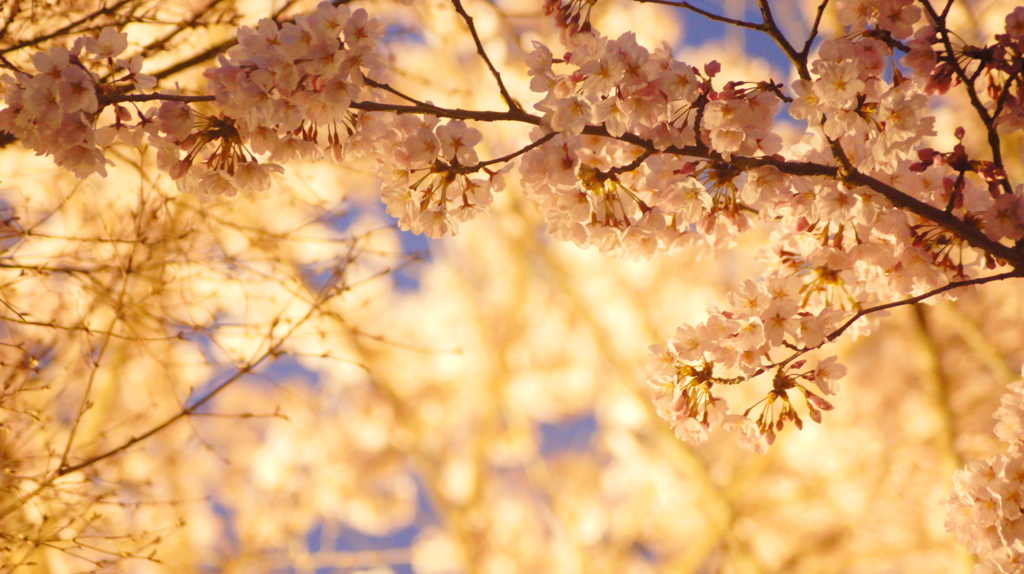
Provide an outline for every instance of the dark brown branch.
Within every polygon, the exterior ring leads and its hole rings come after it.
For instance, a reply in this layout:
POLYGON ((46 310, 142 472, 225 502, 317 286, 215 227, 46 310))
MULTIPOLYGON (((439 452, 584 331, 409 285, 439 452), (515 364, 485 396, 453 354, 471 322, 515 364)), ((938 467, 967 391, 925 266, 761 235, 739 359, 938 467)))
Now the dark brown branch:
POLYGON ((942 293, 959 288, 1014 278, 1024 278, 1024 273, 1018 270, 1012 271, 992 276, 952 282, 944 286, 914 297, 899 301, 882 304, 859 311, 845 323, 827 336, 827 342, 832 342, 840 336, 857 321, 867 315, 902 306, 919 303, 942 293))
MULTIPOLYGON (((906 210, 925 220, 936 223, 973 246, 1020 269, 1024 269, 1024 252, 992 240, 979 229, 955 216, 915 198, 878 179, 858 172, 847 164, 845 169, 808 162, 789 161, 766 157, 732 158, 730 163, 742 169, 751 169, 764 166, 772 166, 787 174, 807 176, 821 176, 844 181, 855 186, 864 186, 883 196, 897 208, 906 210)), ((541 118, 521 110, 512 110, 505 112, 441 108, 432 104, 401 105, 362 101, 353 103, 351 107, 358 110, 407 114, 433 115, 438 117, 485 122, 510 121, 540 126, 541 118)), ((629 132, 617 137, 611 136, 603 126, 587 126, 582 133, 618 140, 632 144, 652 153, 669 153, 702 159, 722 160, 717 154, 704 146, 671 147, 665 150, 657 150, 651 142, 629 132)))
POLYGON ((477 54, 482 58, 496 82, 503 99, 511 112, 520 109, 519 105, 512 97, 508 91, 498 71, 485 51, 472 19, 465 10, 460 0, 451 0, 456 11, 466 23, 476 46, 477 54))
POLYGON ((101 105, 106 105, 125 102, 173 101, 192 103, 215 101, 215 96, 207 95, 197 95, 193 96, 189 95, 156 93, 148 94, 119 94, 103 96, 101 101, 101 105))
POLYGON ((734 19, 719 15, 697 7, 686 1, 682 0, 634 0, 639 3, 646 3, 670 6, 687 10, 714 21, 743 28, 760 31, 765 31, 764 24, 758 24, 741 20, 734 19))
POLYGON ((505 163, 529 151, 546 143, 555 137, 556 133, 548 133, 537 140, 516 151, 500 157, 481 162, 474 168, 480 168, 499 163, 505 163))
POLYGON ((521 110, 515 110, 506 112, 490 111, 468 110, 456 108, 451 109, 439 107, 432 104, 425 103, 414 105, 389 104, 374 102, 361 101, 351 103, 351 108, 369 112, 387 112, 399 114, 408 114, 431 115, 444 118, 489 122, 510 121, 539 125, 541 118, 527 113, 521 110))
MULTIPOLYGON (((941 15, 937 12, 928 0, 919 0, 925 11, 933 21, 946 56, 946 63, 951 66, 957 77, 964 86, 972 106, 978 117, 985 126, 988 145, 991 151, 993 164, 1003 169, 1002 142, 995 125, 995 115, 990 112, 982 101, 974 84, 977 74, 974 78, 968 77, 967 72, 955 56, 955 52, 946 19, 952 3, 948 3, 941 15)), ((1003 180, 1003 188, 1005 193, 1012 193, 1012 188, 1008 181, 1003 180)), ((978 73, 983 70, 979 65, 978 73)))
POLYGON ((614 167, 605 172, 599 172, 602 179, 608 179, 615 178, 618 174, 632 172, 638 168, 650 157, 656 152, 650 149, 644 149, 644 151, 636 158, 628 164, 614 167))
POLYGON ((813 45, 814 41, 817 37, 824 12, 829 3, 829 0, 822 0, 817 8, 814 21, 812 24, 809 35, 800 54, 801 58, 805 60, 808 56, 813 45))
POLYGON ((806 60, 806 57, 798 53, 776 24, 768 0, 758 0, 758 4, 764 21, 763 27, 763 31, 770 36, 785 53, 790 60, 799 66, 798 62, 806 60))
MULTIPOLYGON (((917 199, 875 178, 858 172, 850 165, 838 143, 833 142, 833 152, 842 167, 829 166, 807 162, 797 162, 764 157, 733 158, 730 163, 742 169, 751 169, 770 165, 789 175, 820 176, 843 181, 855 186, 864 186, 886 198, 897 208, 906 210, 927 221, 934 222, 973 246, 1019 269, 1024 269, 1024 252, 992 240, 978 228, 951 214, 917 199)), ((470 110, 455 108, 445 108, 424 102, 409 105, 361 101, 350 104, 352 109, 370 112, 428 115, 445 118, 486 122, 513 122, 540 126, 542 118, 517 108, 506 111, 470 110)), ((604 127, 590 125, 583 130, 584 134, 611 138, 638 146, 650 153, 669 153, 702 159, 721 160, 718 154, 704 146, 671 147, 665 150, 657 150, 651 142, 633 134, 627 133, 617 137, 611 136, 604 127)), ((190 102, 213 101, 214 96, 183 96, 168 94, 119 95, 117 101, 173 100, 190 102)), ((790 46, 788 51, 800 68, 799 56, 790 46)), ((417 101, 393 90, 389 91, 412 101, 417 101)), ((387 85, 375 83, 378 88, 388 89, 387 85)), ((786 45, 784 37, 779 39, 786 45)))
POLYGON ((400 91, 386 83, 378 82, 370 78, 364 78, 364 82, 369 86, 383 90, 396 96, 414 105, 424 106, 431 105, 406 94, 400 91))
POLYGON ((829 343, 833 342, 838 338, 855 323, 865 316, 898 307, 916 304, 948 291, 960 288, 977 285, 1014 278, 1024 278, 1024 272, 1017 270, 992 276, 952 282, 942 287, 937 288, 917 296, 902 300, 878 305, 860 310, 839 327, 830 333, 822 343, 814 347, 800 349, 785 359, 761 370, 758 374, 777 367, 783 367, 810 351, 820 348, 829 343))
POLYGON ((844 181, 855 186, 864 186, 881 195, 896 207, 910 212, 926 220, 936 223, 975 247, 1009 263, 1018 269, 1024 270, 1024 253, 991 239, 979 229, 949 213, 906 194, 892 186, 873 177, 854 171, 845 176, 841 175, 839 168, 807 162, 798 162, 764 158, 735 158, 732 163, 744 169, 766 165, 770 165, 787 174, 811 176, 823 176, 844 181))

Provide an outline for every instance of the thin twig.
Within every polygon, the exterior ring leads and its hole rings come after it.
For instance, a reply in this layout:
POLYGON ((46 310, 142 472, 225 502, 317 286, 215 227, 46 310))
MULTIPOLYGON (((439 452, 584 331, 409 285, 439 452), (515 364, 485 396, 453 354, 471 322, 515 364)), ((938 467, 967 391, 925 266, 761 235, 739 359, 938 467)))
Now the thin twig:
POLYGON ((771 37, 776 43, 786 54, 789 59, 795 63, 801 59, 801 54, 797 52, 778 26, 775 21, 768 0, 758 0, 758 4, 764 21, 763 27, 763 31, 771 37))
POLYGON ((107 105, 115 103, 130 102, 169 101, 175 101, 189 103, 193 103, 215 101, 215 96, 209 95, 190 95, 157 93, 151 93, 147 94, 115 94, 102 97, 101 105, 107 105))
POLYGON ((533 142, 516 151, 500 157, 481 162, 474 167, 478 168, 499 163, 505 163, 529 151, 546 143, 555 137, 557 134, 553 132, 545 135, 533 142))
POLYGON ((960 288, 1014 278, 1024 278, 1024 274, 1020 270, 1015 270, 992 276, 952 282, 942 287, 937 288, 920 295, 906 299, 870 307, 859 311, 845 323, 827 336, 827 341, 831 342, 837 338, 858 320, 867 315, 894 308, 918 303, 948 291, 960 288))
POLYGON ((502 97, 510 111, 516 111, 521 108, 508 91, 502 79, 500 74, 486 53, 478 34, 472 19, 462 5, 461 0, 451 0, 456 11, 466 23, 469 30, 474 41, 478 55, 482 58, 496 82, 502 97))
POLYGON ((817 9, 814 21, 813 21, 809 35, 800 54, 801 58, 805 60, 808 56, 815 40, 819 32, 822 18, 826 8, 829 3, 829 0, 822 0, 817 9))
MULTIPOLYGON (((993 164, 1003 170, 1002 142, 995 125, 995 115, 991 113, 982 101, 974 84, 977 74, 973 77, 968 77, 967 72, 956 57, 949 28, 946 24, 947 15, 952 3, 948 3, 941 14, 937 12, 928 0, 918 0, 934 23, 942 46, 945 51, 945 61, 952 69, 957 77, 964 86, 973 109, 986 128, 987 142, 991 151, 993 164)), ((1012 187, 1008 180, 1003 179, 1002 184, 1005 193, 1012 193, 1012 187)), ((982 71, 983 66, 979 64, 978 73, 982 71)))
POLYGON ((697 7, 686 1, 682 0, 634 0, 639 3, 645 3, 669 6, 687 10, 714 21, 743 28, 760 31, 765 31, 764 24, 759 24, 742 20, 725 17, 697 7))
POLYGON ((1024 272, 1017 270, 992 276, 952 282, 942 287, 937 288, 917 296, 902 300, 878 305, 860 310, 839 327, 826 336, 825 340, 816 346, 803 348, 798 350, 788 357, 781 361, 759 370, 757 374, 763 373, 771 369, 783 367, 810 351, 820 348, 829 343, 833 342, 837 339, 856 322, 865 316, 901 306, 916 304, 936 296, 942 293, 960 288, 1014 278, 1024 278, 1024 272))

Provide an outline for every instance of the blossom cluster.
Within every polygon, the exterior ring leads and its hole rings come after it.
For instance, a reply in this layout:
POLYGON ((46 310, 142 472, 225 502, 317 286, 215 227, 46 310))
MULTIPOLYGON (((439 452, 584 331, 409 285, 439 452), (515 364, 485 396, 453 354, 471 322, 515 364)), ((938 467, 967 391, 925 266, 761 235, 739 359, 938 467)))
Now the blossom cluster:
POLYGON ((0 127, 81 176, 105 172, 102 146, 117 138, 138 145, 144 139, 157 149, 158 165, 188 192, 231 196, 240 190, 267 190, 281 163, 329 156, 335 159, 369 158, 376 164, 385 208, 401 228, 434 237, 455 234, 458 224, 485 212, 518 156, 520 184, 544 216, 550 235, 585 247, 643 257, 701 243, 720 248, 759 223, 771 229, 770 246, 763 254, 769 273, 740 287, 726 310, 713 309, 705 322, 683 328, 659 353, 652 379, 663 413, 678 429, 686 417, 696 421, 699 436, 710 428, 711 412, 727 411, 709 385, 737 384, 751 377, 773 375, 764 413, 753 424, 768 442, 784 421, 800 421, 785 392, 796 389, 808 397, 808 413, 820 411, 805 384, 829 395, 840 367, 803 371, 803 362, 790 354, 809 352, 827 341, 855 311, 938 288, 955 279, 975 278, 999 263, 961 235, 906 209, 893 209, 877 186, 888 187, 983 233, 993 242, 1024 240, 1024 185, 1013 188, 995 161, 972 159, 961 141, 951 152, 922 147, 935 132, 927 96, 958 82, 981 81, 982 71, 991 71, 983 105, 993 130, 1005 133, 1024 126, 1016 119, 1020 96, 1024 9, 1013 10, 995 45, 948 54, 948 43, 909 0, 848 0, 840 3, 840 21, 852 34, 819 42, 816 51, 794 60, 801 78, 785 86, 772 81, 721 81, 719 62, 709 62, 700 68, 678 60, 666 43, 652 50, 638 43, 636 34, 602 35, 589 24, 592 1, 551 0, 545 4, 564 30, 560 55, 537 41, 527 59, 530 89, 540 96, 529 118, 510 98, 509 121, 536 123, 531 143, 502 159, 480 162, 477 149, 484 137, 472 122, 474 113, 424 103, 378 81, 385 75, 379 43, 385 24, 362 11, 322 1, 315 11, 283 24, 264 18, 255 28, 240 27, 237 44, 206 72, 210 96, 172 97, 133 114, 122 97, 131 91, 152 88, 155 80, 141 74, 141 58, 116 59, 127 47, 125 35, 107 27, 97 38, 83 38, 71 50, 56 47, 33 57, 38 74, 6 76, 8 107, 0 111, 0 127), (785 150, 773 121, 785 100, 791 117, 807 121, 808 136, 785 150), (979 69, 972 81, 951 71, 961 56, 979 69), (844 174, 857 173, 872 178, 876 186, 851 184, 844 174), (113 108, 112 124, 95 129, 104 107, 113 108), (402 99, 389 111, 384 99, 368 101, 389 93, 402 99), (895 49, 907 49, 903 69, 895 65, 895 49), (92 69, 103 63, 111 69, 106 80, 92 69), (817 173, 799 174, 792 166, 811 166, 817 173), (778 414, 771 407, 778 400, 787 406, 778 414))
POLYGON ((684 236, 688 225, 707 212, 710 205, 700 184, 675 191, 665 191, 660 198, 647 190, 643 170, 617 171, 632 159, 629 147, 603 138, 559 134, 543 145, 524 155, 521 164, 522 183, 526 191, 536 202, 545 218, 549 233, 557 239, 570 241, 582 247, 596 246, 603 252, 616 252, 649 256, 656 252, 677 246, 688 239, 684 236), (678 213, 669 212, 659 201, 664 196, 676 196, 684 206, 678 213))
POLYGON ((611 40, 592 30, 565 36, 567 51, 562 58, 555 58, 550 49, 538 42, 528 59, 532 90, 545 95, 534 107, 543 113, 535 140, 552 133, 556 136, 524 155, 521 169, 524 188, 538 202, 553 236, 584 246, 648 256, 656 251, 670 249, 690 240, 683 237, 691 225, 703 219, 706 235, 712 235, 718 219, 730 220, 732 228, 743 227, 736 190, 721 186, 695 163, 668 153, 686 146, 701 146, 728 158, 734 154, 773 154, 781 148, 781 139, 770 130, 780 102, 770 85, 730 83, 715 91, 711 80, 721 67, 713 61, 701 71, 675 58, 666 44, 652 52, 638 44, 632 32, 611 40), (622 142, 647 141, 649 148, 622 142), (705 189, 707 180, 713 179, 710 192, 705 189))
POLYGON ((262 19, 256 28, 241 27, 238 32, 238 44, 219 60, 219 66, 206 71, 209 87, 224 117, 212 119, 204 129, 181 140, 173 137, 173 143, 189 151, 182 159, 174 155, 168 158, 182 188, 209 193, 212 186, 230 192, 231 186, 269 188, 269 171, 280 169, 277 162, 318 159, 327 151, 337 159, 341 159, 351 128, 349 105, 363 90, 365 74, 379 72, 383 63, 376 44, 384 32, 383 22, 369 17, 363 9, 352 11, 346 6, 321 1, 315 12, 298 16, 294 21, 279 25, 271 19, 262 19), (259 160, 263 155, 275 163, 261 164, 259 160))
MULTIPOLYGON (((3 97, 8 106, 0 111, 0 130, 17 137, 27 147, 42 155, 51 155, 56 163, 83 178, 95 173, 105 176, 107 161, 101 147, 111 142, 113 131, 97 132, 96 126, 107 95, 123 88, 152 88, 156 82, 154 78, 140 73, 143 60, 138 55, 128 60, 117 58, 127 49, 127 35, 107 26, 97 38, 80 37, 70 50, 60 46, 34 53, 32 59, 36 74, 17 71, 12 75, 2 75, 0 79, 7 86, 3 97), (97 70, 105 66, 109 79, 105 84, 97 70)), ((117 121, 121 122, 128 112, 119 107, 117 121)))
POLYGON ((826 138, 841 141, 856 166, 865 171, 890 170, 926 136, 934 135, 934 118, 927 114, 927 97, 914 82, 892 85, 885 80, 887 61, 893 50, 879 39, 868 36, 858 38, 841 37, 824 41, 819 48, 818 56, 811 64, 811 78, 794 80, 793 87, 795 97, 789 112, 794 118, 807 120, 810 126, 821 129, 826 138))
MULTIPOLYGON (((1024 130, 1024 92, 1022 88, 1024 77, 1024 7, 1016 7, 1005 19, 1004 34, 996 34, 994 43, 986 46, 945 47, 943 35, 932 26, 922 26, 908 43, 909 51, 903 60, 904 65, 912 69, 917 86, 926 94, 943 94, 962 82, 971 83, 982 119, 989 125, 989 140, 1024 130), (972 71, 970 78, 958 73, 958 69, 972 71)), ((940 201, 966 220, 976 222, 993 241, 1007 239, 1016 241, 1024 237, 1024 188, 1011 186, 1004 168, 993 160, 971 158, 961 142, 952 151, 943 153, 930 148, 918 149, 919 162, 912 168, 916 170, 935 164, 945 164, 951 177, 944 178, 940 201)), ((963 141, 966 130, 957 127, 957 139, 963 141)))
POLYGON ((833 395, 839 390, 837 382, 847 370, 832 356, 812 362, 794 359, 793 350, 809 350, 823 345, 844 315, 833 307, 823 306, 816 312, 803 311, 798 302, 805 287, 799 277, 776 274, 761 282, 748 281, 730 295, 730 305, 725 309, 711 308, 706 322, 677 328, 677 334, 666 344, 652 346, 648 383, 655 393, 654 400, 660 415, 671 424, 679 438, 692 442, 703 442, 716 424, 743 429, 743 441, 761 451, 773 442, 777 433, 789 421, 802 428, 802 418, 791 402, 790 391, 802 395, 807 413, 814 422, 821 422, 821 411, 833 408, 821 395, 833 395), (772 387, 765 397, 741 415, 730 415, 726 400, 713 394, 714 387, 733 385, 763 373, 772 373, 772 387), (790 357, 772 360, 772 350, 789 349, 790 357), (748 416, 759 405, 762 409, 755 421, 748 416))
POLYGON ((40 154, 52 155, 57 163, 83 178, 94 173, 106 176, 104 147, 118 139, 133 146, 146 141, 158 150, 158 166, 169 173, 181 189, 201 194, 233 195, 240 190, 265 190, 271 185, 271 173, 283 170, 279 163, 320 158, 325 152, 340 160, 354 123, 348 107, 364 88, 366 74, 379 74, 384 62, 376 45, 384 32, 384 24, 363 11, 322 1, 315 11, 281 25, 269 19, 262 19, 256 28, 241 27, 238 32, 239 43, 206 72, 213 101, 209 113, 201 113, 196 105, 211 98, 153 94, 132 94, 156 87, 156 79, 141 73, 143 57, 117 58, 127 47, 127 35, 107 26, 96 38, 81 36, 70 50, 59 46, 32 55, 37 74, 18 72, 3 77, 7 107, 0 111, 0 128, 40 154), (165 100, 156 107, 132 109, 125 104, 150 99, 165 100), (97 127, 107 107, 113 110, 111 123, 97 127), (106 65, 105 74, 96 71, 106 65))
POLYGON ((994 416, 997 420, 995 435, 1009 445, 1008 452, 986 460, 975 460, 953 474, 954 487, 947 504, 948 512, 946 522, 947 529, 981 560, 975 569, 976 574, 1010 574, 1024 569, 1024 478, 1024 383, 1018 382, 1011 385, 1001 400, 1001 405, 994 416))
POLYGON ((501 174, 481 166, 474 148, 482 139, 482 134, 459 119, 441 123, 436 118, 402 115, 379 120, 384 124, 373 141, 381 185, 381 197, 389 214, 397 220, 400 228, 436 238, 457 233, 458 222, 466 221, 484 212, 492 201, 492 191, 500 191, 503 186, 501 174), (481 170, 483 174, 473 176, 481 170))
POLYGON ((997 42, 992 51, 991 66, 1004 74, 1010 75, 1015 81, 1007 83, 1003 109, 997 113, 994 122, 999 133, 1004 134, 1012 133, 1024 129, 1024 88, 1021 84, 1023 70, 1020 65, 1021 58, 1024 54, 1024 7, 1018 7, 1006 17, 1005 34, 996 35, 997 42))
MULTIPOLYGON (((701 466, 672 460, 672 433, 649 433, 666 421, 677 438, 700 443, 722 429, 763 454, 785 428, 821 421, 847 369, 822 347, 864 327, 860 317, 961 281, 985 280, 982 271, 1022 261, 991 255, 1024 238, 1024 187, 1011 183, 990 141, 1024 128, 1024 7, 1014 10, 991 46, 953 42, 923 1, 875 0, 823 2, 850 34, 830 39, 814 34, 790 53, 798 81, 726 81, 718 62, 695 66, 676 60, 670 48, 640 45, 658 23, 632 34, 601 36, 589 20, 615 1, 545 0, 564 32, 560 49, 537 41, 525 67, 485 55, 513 57, 520 39, 546 33, 486 2, 471 3, 481 36, 459 1, 423 3, 395 15, 393 29, 335 0, 310 13, 240 29, 237 43, 198 84, 159 94, 121 32, 99 25, 69 48, 46 46, 18 71, 20 53, 0 58, 8 74, 0 129, 82 177, 110 172, 112 180, 73 195, 47 181, 20 194, 26 207, 7 215, 9 256, 4 294, 10 343, 0 349, 0 366, 23 388, 0 454, 15 461, 0 486, 26 498, 6 530, 38 534, 9 540, 35 561, 41 552, 137 524, 174 523, 182 510, 201 507, 200 550, 180 557, 188 562, 216 555, 218 540, 201 531, 230 532, 251 564, 269 564, 271 547, 298 563, 292 540, 350 527, 379 534, 469 512, 486 519, 413 561, 432 571, 461 553, 484 569, 586 570, 589 563, 622 572, 684 562, 709 566, 707 548, 728 545, 733 530, 796 532, 793 551, 763 536, 730 561, 776 565, 808 556, 803 526, 886 541, 876 530, 847 527, 819 495, 830 491, 843 509, 852 495, 895 514, 925 497, 873 450, 872 435, 919 428, 917 422, 861 426, 845 445, 817 433, 778 466, 786 487, 756 489, 754 505, 720 486, 746 481, 759 462, 704 450, 714 480, 700 481, 701 466), (400 228, 433 237, 467 234, 425 269, 415 292, 393 296, 382 277, 404 261, 394 227, 363 210, 355 224, 339 219, 351 181, 262 194, 226 210, 167 194, 159 181, 127 195, 116 183, 131 169, 109 167, 104 148, 114 140, 154 150, 158 163, 185 192, 223 196, 268 188, 283 163, 323 158, 373 163, 383 204, 400 228), (691 303, 691 287, 718 288, 710 261, 684 257, 634 263, 571 257, 527 229, 501 233, 463 223, 492 209, 514 164, 527 197, 535 202, 555 238, 603 251, 644 257, 686 246, 728 247, 743 231, 767 245, 759 258, 726 263, 734 292, 652 352, 647 388, 604 384, 611 368, 629 381, 637 342, 691 303), (971 134, 936 140, 931 97, 957 87, 974 90, 971 134), (582 414, 602 447, 557 463, 543 434, 582 414), (286 353, 314 383, 305 389, 243 381, 286 353), (851 462, 880 465, 887 487, 863 496, 831 456, 840 450, 851 462), (192 408, 222 355, 237 368, 238 383, 201 412, 192 408), (508 110, 477 110, 481 98, 457 83, 497 85, 508 110), (146 489, 185 486, 174 504, 137 504, 146 489), (784 104, 786 113, 809 124, 805 138, 773 123, 784 104), (458 77, 475 49, 491 75, 458 77), (389 74, 379 47, 395 39, 395 64, 411 73, 389 74), (520 480, 524 468, 532 478, 536 464, 553 468, 560 481, 520 480), (28 416, 81 401, 79 416, 28 416), (169 395, 138 398, 170 374, 169 395), (626 524, 617 518, 648 504, 656 511, 626 524), (218 439, 177 449, 196 430, 218 439), (488 160, 484 134, 500 143, 502 157, 488 160), (541 496, 506 493, 527 483, 546 489, 541 496), (502 131, 505 125, 534 128, 529 140, 502 131), (442 50, 458 55, 423 77, 442 50), (694 506, 692 522, 662 510, 694 506), (132 429, 151 424, 167 431, 151 438, 132 429), (475 42, 447 40, 454 30, 472 31, 475 42), (71 506, 62 501, 80 491, 96 498, 71 506), (82 344, 107 351, 81 363, 82 344), (301 438, 326 432, 331 440, 301 445, 301 438), (87 476, 60 474, 86 460, 87 476), (645 408, 636 395, 652 393, 655 409, 645 408), (151 480, 151 468, 181 468, 151 480), (227 475, 218 452, 232 455, 227 475), (171 415, 199 426, 165 423, 171 415), (102 521, 87 507, 104 504, 102 521)), ((983 557, 984 572, 1021 570, 1024 384, 1004 396, 995 431, 1010 453, 971 465, 958 475, 949 527, 983 557)), ((914 396, 888 378, 864 382, 847 407, 891 396, 912 409, 914 396)), ((923 473, 918 442, 887 437, 923 473)))
POLYGON ((851 31, 856 33, 863 32, 873 27, 878 30, 886 32, 896 39, 904 39, 910 36, 913 31, 912 27, 919 19, 921 15, 921 9, 910 0, 838 0, 837 5, 837 13, 840 24, 849 27, 851 31))
MULTIPOLYGON (((737 384, 758 375, 775 374, 766 399, 769 405, 781 379, 786 383, 787 353, 799 354, 825 343, 820 337, 839 332, 854 311, 928 292, 959 279, 970 279, 999 264, 988 254, 973 250, 961 235, 907 210, 893 209, 874 186, 859 186, 835 179, 787 174, 770 165, 746 171, 739 177, 714 161, 693 163, 715 174, 702 180, 709 192, 732 185, 744 211, 741 222, 749 216, 776 224, 764 256, 772 272, 758 284, 745 284, 731 295, 735 308, 711 311, 707 322, 681 328, 676 337, 656 350, 650 380, 660 412, 680 433, 701 440, 713 424, 705 409, 724 410, 709 385, 737 384), (794 318, 812 322, 822 330, 806 340, 794 328, 782 329, 770 322, 794 318), (774 292, 771 305, 787 312, 774 317, 751 291, 774 292), (783 280, 795 282, 789 293, 771 285, 783 280), (750 300, 754 314, 734 304, 736 300, 750 300), (707 388, 705 395, 688 391, 696 384, 707 388), (735 370, 731 375, 718 374, 722 368, 735 370)), ((869 174, 882 185, 948 213, 997 242, 1024 239, 1024 186, 1010 187, 1006 174, 993 161, 972 159, 963 143, 964 129, 956 129, 957 146, 947 153, 923 146, 926 137, 934 135, 934 118, 928 114, 928 94, 955 54, 942 54, 934 28, 919 25, 920 8, 902 1, 845 2, 844 21, 855 35, 824 40, 807 67, 806 77, 794 81, 790 115, 807 121, 811 134, 787 152, 791 159, 869 174), (914 36, 906 63, 916 71, 909 79, 893 66, 894 44, 914 36)), ((1024 10, 1018 8, 1006 18, 1006 34, 998 35, 995 47, 964 52, 1005 83, 988 87, 992 125, 1005 134, 1014 123, 1004 104, 1013 101, 1020 65, 1020 41, 1024 10), (987 63, 980 53, 992 52, 987 63)), ((725 156, 727 135, 711 135, 710 147, 725 156)), ((769 440, 773 417, 762 415, 756 424, 769 440)), ((703 234, 714 228, 701 223, 691 229, 703 234)), ((716 101, 705 106, 705 120, 716 101)), ((775 429, 787 418, 775 417, 775 429)), ((740 150, 737 155, 750 156, 750 150, 740 150)))

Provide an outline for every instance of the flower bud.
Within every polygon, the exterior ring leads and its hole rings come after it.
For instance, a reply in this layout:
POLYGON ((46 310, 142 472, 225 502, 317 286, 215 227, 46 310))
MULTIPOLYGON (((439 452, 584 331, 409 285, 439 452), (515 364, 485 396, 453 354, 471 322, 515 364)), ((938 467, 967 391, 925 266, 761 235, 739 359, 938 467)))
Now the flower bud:
POLYGON ((833 405, 823 398, 813 393, 808 391, 807 394, 807 399, 809 403, 821 410, 829 411, 834 409, 833 405))

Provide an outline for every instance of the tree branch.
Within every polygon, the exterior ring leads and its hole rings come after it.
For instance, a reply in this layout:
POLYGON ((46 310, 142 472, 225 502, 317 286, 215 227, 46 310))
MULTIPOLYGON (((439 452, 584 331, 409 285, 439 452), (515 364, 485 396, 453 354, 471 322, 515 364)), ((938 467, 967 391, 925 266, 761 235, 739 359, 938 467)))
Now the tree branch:
POLYGON ((814 21, 807 39, 799 55, 805 60, 809 54, 815 40, 819 32, 822 19, 825 10, 830 0, 822 0, 817 8, 814 21))
POLYGON ((807 56, 798 53, 779 28, 775 22, 770 6, 767 0, 758 0, 758 4, 764 21, 763 27, 763 31, 771 37, 776 43, 786 54, 789 59, 796 64, 803 58, 804 62, 807 56))
POLYGON ((490 58, 487 56, 472 19, 463 6, 461 0, 451 0, 456 11, 466 23, 469 30, 474 41, 478 55, 482 58, 496 82, 503 99, 511 111, 515 111, 520 109, 519 105, 509 93, 498 71, 493 64, 490 58))
MULTIPOLYGON (((991 151, 993 163, 1003 170, 1002 143, 995 125, 995 114, 990 112, 982 101, 974 84, 975 78, 969 78, 966 71, 956 57, 946 20, 952 1, 947 5, 941 14, 937 12, 928 0, 919 0, 925 11, 935 24, 935 28, 945 50, 946 62, 953 70, 967 92, 971 105, 978 117, 985 126, 987 142, 991 151)), ((1005 193, 1012 193, 1012 189, 1008 181, 1004 180, 1002 184, 1005 193)))
POLYGON ((686 1, 682 0, 633 0, 639 3, 645 3, 669 6, 687 10, 714 21, 743 28, 760 31, 765 31, 764 24, 758 24, 741 20, 734 19, 719 15, 697 7, 686 1))
POLYGON ((764 373, 769 369, 783 367, 810 351, 820 348, 829 343, 833 342, 860 319, 868 315, 894 308, 919 303, 942 293, 960 288, 1014 278, 1024 278, 1024 272, 1017 270, 992 276, 952 282, 942 287, 937 288, 920 295, 903 300, 882 304, 864 309, 857 312, 849 319, 839 327, 826 336, 825 340, 817 346, 804 348, 797 350, 791 355, 783 360, 763 368, 757 372, 754 376, 764 373))
POLYGON ((831 342, 837 338, 857 321, 864 316, 897 307, 919 303, 944 292, 960 288, 1014 278, 1024 278, 1024 272, 1017 270, 1012 271, 992 276, 953 282, 920 295, 906 299, 870 307, 859 311, 845 323, 827 336, 826 341, 831 342))
MULTIPOLYGON (((0 509, 0 521, 53 485, 59 478, 92 466, 102 461, 120 454, 178 422, 195 414, 224 390, 250 373, 268 359, 274 358, 281 354, 284 343, 321 308, 326 301, 347 291, 350 286, 343 282, 336 286, 329 286, 311 303, 308 311, 284 333, 271 342, 274 323, 267 335, 268 345, 264 351, 238 368, 233 375, 215 386, 200 398, 173 415, 142 433, 134 436, 117 446, 72 465, 63 464, 39 482, 35 488, 0 509)), ((384 269, 366 280, 388 274, 390 269, 384 269)))

